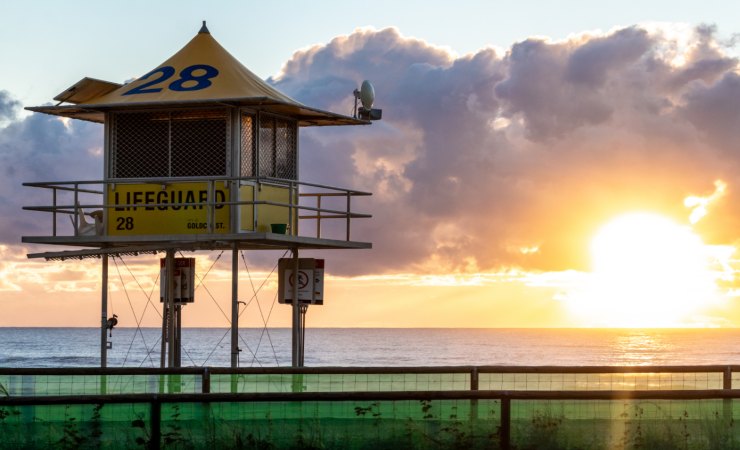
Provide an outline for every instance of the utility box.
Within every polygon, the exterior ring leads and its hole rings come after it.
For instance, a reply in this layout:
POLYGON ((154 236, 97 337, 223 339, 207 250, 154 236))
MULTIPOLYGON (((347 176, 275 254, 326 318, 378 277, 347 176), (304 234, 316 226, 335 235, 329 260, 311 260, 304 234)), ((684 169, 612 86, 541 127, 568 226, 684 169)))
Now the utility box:
POLYGON ((294 273, 295 260, 291 258, 281 258, 278 265, 279 275, 278 285, 279 293, 279 303, 284 304, 293 304, 294 284, 298 287, 297 291, 299 304, 316 305, 323 305, 325 259, 303 258, 299 258, 299 268, 297 277, 294 273))

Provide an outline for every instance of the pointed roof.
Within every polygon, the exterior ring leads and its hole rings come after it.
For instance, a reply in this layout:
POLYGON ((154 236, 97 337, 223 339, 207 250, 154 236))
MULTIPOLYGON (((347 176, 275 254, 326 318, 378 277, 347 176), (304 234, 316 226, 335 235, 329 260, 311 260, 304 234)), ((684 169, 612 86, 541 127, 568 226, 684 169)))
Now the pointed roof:
POLYGON ((273 112, 297 119, 301 125, 343 125, 366 124, 366 121, 305 106, 272 87, 249 70, 219 44, 211 35, 204 22, 200 32, 178 52, 151 71, 130 83, 122 85, 89 78, 85 78, 54 98, 60 102, 74 103, 76 105, 31 107, 26 109, 44 113, 104 123, 104 112, 147 108, 221 104, 250 106, 265 111, 273 112))

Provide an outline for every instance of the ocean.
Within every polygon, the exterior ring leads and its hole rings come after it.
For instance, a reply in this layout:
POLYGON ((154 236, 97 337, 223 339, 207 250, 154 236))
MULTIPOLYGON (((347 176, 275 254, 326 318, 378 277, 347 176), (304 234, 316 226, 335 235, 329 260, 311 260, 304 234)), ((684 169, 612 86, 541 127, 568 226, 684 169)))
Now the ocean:
MULTIPOLYGON (((306 332, 305 366, 445 366, 468 365, 669 365, 740 364, 740 329, 427 329, 426 329, 308 328, 306 332)), ((0 367, 94 367, 99 365, 99 330, 92 328, 0 328, 0 367)), ((145 329, 115 328, 111 336, 112 347, 108 352, 108 367, 159 367, 160 330, 152 328, 145 329)), ((291 358, 290 330, 285 328, 240 330, 240 367, 290 366, 291 358)), ((202 328, 183 328, 182 366, 230 366, 230 331, 226 329, 202 328)))

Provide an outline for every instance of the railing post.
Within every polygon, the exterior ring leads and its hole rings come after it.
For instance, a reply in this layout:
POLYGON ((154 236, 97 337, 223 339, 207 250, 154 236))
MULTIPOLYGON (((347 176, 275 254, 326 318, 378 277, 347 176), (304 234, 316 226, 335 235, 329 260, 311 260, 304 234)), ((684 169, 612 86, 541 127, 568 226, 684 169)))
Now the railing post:
POLYGON ((255 179, 254 184, 252 190, 252 216, 253 222, 252 226, 254 232, 258 232, 258 207, 257 202, 259 198, 258 190, 261 190, 261 185, 259 179, 255 179))
MULTIPOLYGON (((73 209, 74 223, 74 227, 75 237, 78 233, 79 227, 79 221, 78 206, 79 202, 78 193, 78 185, 76 182, 74 185, 74 202, 73 209)), ((81 212, 81 207, 80 210, 81 212)))
POLYGON ((297 234, 296 230, 293 229, 297 227, 297 219, 296 222, 296 226, 294 227, 293 219, 294 215, 294 201, 294 197, 293 193, 294 189, 297 189, 293 182, 289 182, 289 200, 288 223, 287 225, 288 229, 287 234, 296 236, 297 234))
POLYGON ((210 234, 214 233, 215 225, 214 227, 215 217, 215 193, 214 180, 209 180, 207 187, 207 218, 206 216, 207 223, 207 232, 210 234))
POLYGON ((346 241, 350 241, 351 216, 351 194, 349 190, 345 193, 347 194, 346 217, 346 241))
POLYGON ((321 193, 318 193, 317 196, 317 236, 316 234, 317 239, 320 239, 321 235, 321 209, 322 197, 321 193))
POLYGON ((53 187, 53 208, 52 206, 53 214, 53 234, 52 234, 55 238, 57 235, 57 191, 56 187, 53 187))
POLYGON ((500 439, 500 448, 503 450, 510 450, 511 446, 511 400, 508 396, 501 397, 501 408, 500 439))

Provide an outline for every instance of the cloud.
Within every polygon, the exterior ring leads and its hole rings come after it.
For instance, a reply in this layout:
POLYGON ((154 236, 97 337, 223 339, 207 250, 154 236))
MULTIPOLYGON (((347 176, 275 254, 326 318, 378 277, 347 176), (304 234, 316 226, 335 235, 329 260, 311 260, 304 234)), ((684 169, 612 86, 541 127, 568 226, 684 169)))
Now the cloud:
MULTIPOLYGON (((21 235, 47 235, 52 228, 49 214, 22 210, 23 206, 52 204, 52 191, 35 188, 22 187, 25 182, 51 181, 96 180, 102 177, 102 154, 100 150, 103 145, 102 126, 82 121, 63 121, 55 117, 39 114, 35 114, 11 122, 4 128, 0 128, 0 201, 0 243, 19 244, 21 235)), ((8 104, 17 104, 15 100, 9 99, 8 104)))
POLYGON ((4 90, 0 90, 0 124, 10 121, 16 118, 17 111, 20 107, 20 103, 16 100, 11 97, 10 93, 4 90))
MULTIPOLYGON (((432 272, 490 270, 513 267, 537 270, 587 269, 589 237, 610 217, 631 210, 651 210, 689 221, 683 198, 690 192, 705 192, 717 178, 739 181, 736 169, 728 169, 737 132, 737 60, 728 56, 713 27, 701 26, 681 38, 689 43, 684 49, 675 34, 634 26, 599 35, 581 35, 559 42, 531 38, 514 44, 502 54, 489 48, 460 57, 415 39, 406 38, 395 29, 363 30, 295 54, 272 83, 304 103, 344 112, 352 98, 348 94, 365 78, 376 84, 376 106, 384 109, 384 120, 364 129, 305 130, 301 174, 312 179, 375 192, 367 204, 374 218, 359 225, 357 236, 374 242, 374 249, 366 253, 338 252, 330 257, 345 271, 357 273, 408 269, 432 272)), ((730 221, 715 213, 711 226, 730 230, 730 221)))
MULTIPOLYGON (((353 221, 353 239, 373 242, 374 250, 320 252, 336 276, 398 272, 466 273, 517 268, 528 270, 587 269, 589 239, 603 223, 619 213, 636 210, 657 211, 688 223, 690 211, 682 204, 685 196, 711 192, 714 180, 726 181, 728 191, 699 224, 717 244, 735 240, 740 211, 733 211, 740 175, 735 148, 740 128, 740 82, 736 63, 713 28, 703 25, 684 35, 636 26, 605 33, 578 35, 560 42, 528 38, 502 51, 486 48, 462 57, 418 39, 405 37, 397 29, 362 29, 295 53, 271 84, 307 105, 350 114, 353 103, 351 93, 365 78, 374 82, 377 108, 383 108, 383 120, 370 126, 301 129, 301 180, 374 192, 371 198, 359 198, 353 205, 374 218, 353 221)), ((0 167, 6 172, 0 183, 0 239, 7 243, 45 227, 19 208, 35 198, 16 194, 22 181, 58 179, 96 179, 102 172, 102 159, 94 150, 102 145, 102 128, 82 122, 67 123, 38 114, 21 120, 5 115, 13 121, 0 132, 0 167)), ((344 222, 321 226, 329 234, 343 232, 344 222)), ((8 96, 0 96, 0 106, 12 103, 8 96)))

